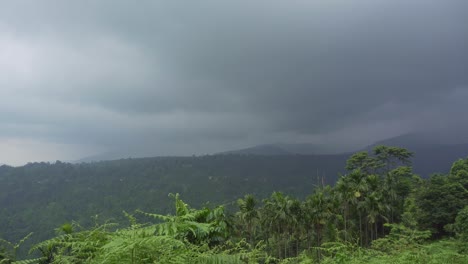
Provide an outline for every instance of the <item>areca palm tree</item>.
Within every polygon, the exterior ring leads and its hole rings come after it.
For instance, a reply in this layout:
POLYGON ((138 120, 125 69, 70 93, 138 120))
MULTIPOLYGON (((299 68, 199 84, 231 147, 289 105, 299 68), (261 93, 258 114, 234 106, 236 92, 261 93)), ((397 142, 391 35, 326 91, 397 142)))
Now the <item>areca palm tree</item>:
POLYGON ((378 224, 379 218, 385 221, 388 219, 384 215, 386 208, 385 204, 383 203, 382 192, 371 192, 365 199, 363 205, 367 215, 367 220, 370 227, 370 240, 377 239, 378 237, 378 224))
POLYGON ((350 200, 352 199, 353 193, 348 180, 347 181, 346 176, 342 176, 337 182, 335 188, 337 192, 337 196, 340 202, 341 206, 341 212, 343 216, 344 234, 344 240, 348 242, 348 232, 349 214, 350 200))
POLYGON ((244 199, 238 199, 237 202, 239 209, 237 215, 246 227, 246 231, 250 244, 254 246, 254 242, 256 230, 256 222, 259 218, 259 212, 255 209, 257 202, 254 196, 250 194, 244 196, 244 199))
POLYGON ((262 223, 266 231, 273 235, 276 243, 278 257, 286 257, 288 254, 288 246, 291 239, 291 232, 295 232, 295 230, 299 228, 302 215, 300 203, 296 200, 289 197, 280 192, 274 192, 270 198, 264 200, 264 206, 262 212, 262 223))
POLYGON ((390 222, 394 223, 400 219, 397 217, 403 213, 403 209, 404 201, 408 196, 411 191, 413 183, 414 185, 413 175, 411 167, 403 166, 390 171, 385 175, 383 183, 383 191, 385 195, 384 197, 389 207, 389 212, 387 216, 390 222))
POLYGON ((270 241, 270 236, 274 238, 276 244, 278 257, 281 257, 281 246, 280 242, 284 227, 286 222, 287 207, 286 200, 283 194, 279 192, 275 192, 268 199, 263 200, 264 206, 262 209, 262 225, 267 235, 267 241, 270 241))
MULTIPOLYGON (((332 194, 332 188, 329 186, 317 189, 312 195, 307 198, 304 204, 305 210, 306 219, 308 222, 308 226, 314 229, 316 238, 316 246, 319 247, 321 246, 325 226, 330 222, 335 210, 332 194)), ((319 249, 317 252, 317 256, 320 260, 321 254, 319 249)))
POLYGON ((340 199, 342 204, 344 221, 345 241, 348 241, 350 224, 350 220, 354 217, 354 219, 358 218, 359 226, 359 234, 362 241, 362 225, 361 221, 362 215, 361 204, 365 196, 369 189, 369 183, 368 185, 366 174, 364 174, 358 169, 347 175, 341 177, 338 181, 336 186, 336 190, 340 199), (356 217, 356 213, 358 214, 356 217))
POLYGON ((301 239, 302 234, 303 236, 304 224, 304 214, 303 207, 300 201, 294 198, 288 197, 288 206, 289 222, 288 226, 289 232, 289 240, 292 245, 295 249, 295 255, 299 255, 299 246, 301 239))
POLYGON ((384 196, 382 185, 382 179, 377 175, 369 175, 366 180, 368 184, 369 188, 369 192, 365 199, 364 204, 364 210, 366 211, 368 223, 373 227, 373 231, 371 228, 371 234, 370 238, 375 240, 378 236, 378 219, 382 220, 381 223, 383 225, 382 221, 388 221, 388 219, 385 215, 389 210, 390 207, 386 200, 384 196))
POLYGON ((321 243, 323 229, 327 222, 333 214, 332 210, 333 210, 332 206, 330 202, 330 197, 331 187, 327 185, 327 187, 316 190, 315 193, 308 197, 305 203, 306 206, 308 219, 312 224, 314 226, 317 237, 317 246, 320 246, 320 241, 321 243))

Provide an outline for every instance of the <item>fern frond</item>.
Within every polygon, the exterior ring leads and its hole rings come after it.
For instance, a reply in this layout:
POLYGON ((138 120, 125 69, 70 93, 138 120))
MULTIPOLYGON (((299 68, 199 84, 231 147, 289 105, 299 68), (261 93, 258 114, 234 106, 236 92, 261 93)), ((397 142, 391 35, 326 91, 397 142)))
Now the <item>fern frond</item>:
POLYGON ((37 264, 41 263, 46 259, 42 257, 40 258, 31 259, 16 261, 15 261, 10 264, 37 264))

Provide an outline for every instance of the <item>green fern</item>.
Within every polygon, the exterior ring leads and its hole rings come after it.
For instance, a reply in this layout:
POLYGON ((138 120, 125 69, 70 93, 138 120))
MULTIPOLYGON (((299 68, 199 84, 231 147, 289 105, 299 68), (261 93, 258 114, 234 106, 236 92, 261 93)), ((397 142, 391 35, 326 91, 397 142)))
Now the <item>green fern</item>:
POLYGON ((6 240, 0 238, 0 245, 5 252, 0 254, 0 264, 6 263, 9 264, 15 261, 17 257, 17 252, 18 250, 25 241, 31 237, 33 233, 29 233, 29 234, 16 243, 13 243, 6 240))
POLYGON ((39 264, 43 263, 43 262, 45 259, 41 257, 42 258, 27 259, 25 260, 15 261, 10 264, 39 264))

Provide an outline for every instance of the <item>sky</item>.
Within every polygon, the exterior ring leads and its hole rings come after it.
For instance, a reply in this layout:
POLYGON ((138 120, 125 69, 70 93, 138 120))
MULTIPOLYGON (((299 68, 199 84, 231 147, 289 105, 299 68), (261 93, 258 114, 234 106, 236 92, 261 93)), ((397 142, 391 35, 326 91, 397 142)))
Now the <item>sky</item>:
POLYGON ((74 160, 95 154, 116 151, 130 155, 201 155, 260 144, 279 143, 318 143, 344 149, 355 148, 383 139, 415 131, 439 131, 448 141, 462 141, 468 129, 468 1, 464 0, 326 0, 295 0, 175 1, 60 0, 52 1, 0 1, 0 163, 19 165, 32 161, 74 160))

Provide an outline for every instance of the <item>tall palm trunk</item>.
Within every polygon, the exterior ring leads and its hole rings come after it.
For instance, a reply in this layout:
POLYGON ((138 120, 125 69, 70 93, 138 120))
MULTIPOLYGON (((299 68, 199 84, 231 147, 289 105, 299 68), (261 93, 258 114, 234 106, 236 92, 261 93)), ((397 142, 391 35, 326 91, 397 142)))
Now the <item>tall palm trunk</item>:
POLYGON ((281 242, 282 238, 281 237, 280 226, 278 225, 277 244, 278 254, 278 258, 281 258, 281 242))
POLYGON ((345 203, 344 214, 343 212, 344 216, 344 227, 345 235, 344 233, 345 237, 344 235, 345 239, 345 243, 346 242, 348 241, 348 237, 347 222, 348 221, 347 216, 348 208, 348 204, 347 202, 345 203))
POLYGON ((378 225, 377 227, 378 224, 376 220, 374 224, 375 224, 375 239, 379 238, 378 237, 378 225))
POLYGON ((361 248, 363 246, 363 242, 362 239, 363 241, 362 230, 362 214, 360 210, 359 211, 359 219, 360 235, 360 244, 361 248))
POLYGON ((366 239, 366 244, 368 247, 369 243, 369 235, 368 224, 366 221, 365 228, 366 229, 365 231, 366 237, 365 235, 366 239))
POLYGON ((318 260, 320 263, 321 256, 321 252, 320 248, 321 244, 321 229, 319 225, 316 226, 317 238, 317 249, 318 247, 317 254, 318 260))

